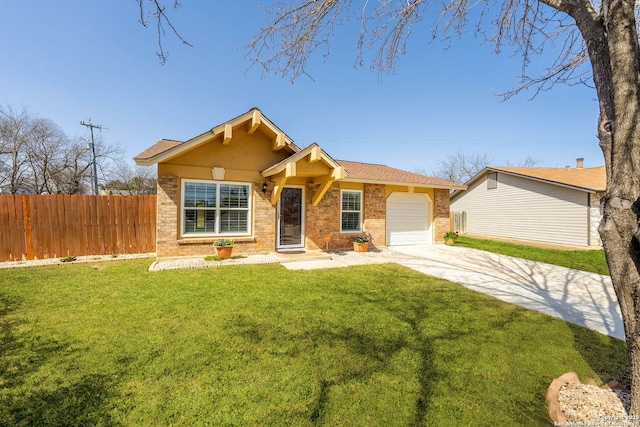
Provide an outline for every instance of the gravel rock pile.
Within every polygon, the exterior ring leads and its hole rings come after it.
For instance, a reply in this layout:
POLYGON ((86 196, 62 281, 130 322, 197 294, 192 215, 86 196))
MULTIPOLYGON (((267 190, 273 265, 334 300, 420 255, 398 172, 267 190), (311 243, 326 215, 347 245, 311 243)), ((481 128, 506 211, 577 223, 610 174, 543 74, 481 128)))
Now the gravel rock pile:
POLYGON ((629 393, 623 391, 600 388, 596 386, 578 383, 566 383, 560 389, 558 395, 558 401, 561 409, 569 422, 604 422, 614 420, 625 421, 630 405, 630 397, 629 393))
POLYGON ((223 265, 246 264, 254 264, 273 263, 278 262, 278 258, 273 254, 257 254, 259 255, 243 256, 237 256, 229 259, 218 261, 208 261, 203 258, 205 257, 188 257, 157 260, 153 262, 149 269, 151 271, 157 271, 179 269, 187 269, 200 268, 217 267, 223 265))

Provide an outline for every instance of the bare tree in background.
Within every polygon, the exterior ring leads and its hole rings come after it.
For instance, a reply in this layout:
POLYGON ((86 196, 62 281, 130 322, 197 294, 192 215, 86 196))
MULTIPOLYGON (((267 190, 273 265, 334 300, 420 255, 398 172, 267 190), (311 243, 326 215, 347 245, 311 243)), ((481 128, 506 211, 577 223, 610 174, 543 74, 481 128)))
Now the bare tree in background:
POLYGON ((154 169, 150 167, 130 165, 122 163, 111 171, 109 181, 103 186, 103 190, 109 194, 126 195, 148 195, 157 193, 157 178, 154 169))
POLYGON ((442 2, 422 0, 387 0, 355 2, 351 0, 293 0, 274 4, 269 10, 273 20, 255 36, 248 46, 248 59, 268 73, 278 73, 293 80, 307 73, 307 62, 311 54, 321 48, 326 55, 336 26, 355 23, 360 33, 356 46, 356 63, 363 64, 366 52, 374 51, 370 66, 377 71, 391 71, 400 57, 405 53, 409 37, 417 30, 431 34, 431 38, 451 41, 470 28, 499 52, 506 46, 512 46, 523 61, 522 81, 516 88, 505 93, 506 98, 530 88, 536 93, 553 88, 557 83, 594 85, 600 113, 595 127, 605 160, 607 188, 601 203, 603 217, 599 229, 613 285, 620 304, 631 368, 632 392, 631 415, 640 415, 640 226, 640 54, 636 17, 640 4, 627 0, 514 0, 469 2, 465 0, 442 2), (556 54, 556 59, 536 77, 529 77, 527 66, 547 49, 556 54))
MULTIPOLYGON (((517 167, 534 167, 538 165, 543 161, 536 159, 535 159, 530 156, 527 156, 526 158, 515 165, 517 167)), ((507 162, 506 166, 512 166, 511 162, 507 162)))
POLYGON ((28 165, 27 148, 29 143, 31 130, 30 125, 32 118, 26 109, 16 110, 10 107, 0 107, 0 192, 15 193, 27 191, 26 182, 30 175, 28 165))
MULTIPOLYGON (((57 176, 59 183, 59 193, 68 194, 80 194, 91 193, 92 167, 92 154, 88 139, 76 137, 69 143, 64 153, 64 161, 60 172, 57 176)), ((95 139, 96 160, 98 175, 98 181, 104 183, 106 177, 110 175, 112 169, 122 162, 121 155, 123 150, 117 146, 106 144, 98 135, 95 139)))
MULTIPOLYGON (((17 110, 12 107, 0 107, 0 193, 50 193, 75 194, 86 193, 90 187, 92 154, 86 139, 78 138, 72 139, 67 136, 60 127, 50 120, 32 116, 26 109, 17 110)), ((108 175, 110 170, 123 161, 120 157, 122 151, 119 147, 106 144, 100 140, 96 145, 96 157, 100 178, 108 175)))
MULTIPOLYGON (((459 150, 453 154, 447 156, 442 160, 438 162, 436 169, 430 172, 419 170, 416 172, 433 176, 443 179, 461 183, 465 183, 475 176, 491 164, 492 161, 486 153, 468 152, 459 150)), ((533 167, 541 162, 528 155, 525 159, 516 164, 517 167, 533 167)), ((511 164, 507 162, 507 167, 511 164)))
POLYGON ((457 152, 446 157, 438 163, 437 169, 429 174, 436 177, 447 180, 461 183, 465 183, 489 165, 491 161, 488 157, 486 153, 471 153, 459 150, 457 152))
POLYGON ((31 134, 26 147, 26 154, 31 173, 26 185, 28 192, 38 194, 45 193, 54 194, 60 192, 60 176, 64 168, 64 161, 65 149, 68 144, 68 139, 66 135, 58 125, 47 119, 41 119, 37 118, 32 121, 30 128, 31 134))

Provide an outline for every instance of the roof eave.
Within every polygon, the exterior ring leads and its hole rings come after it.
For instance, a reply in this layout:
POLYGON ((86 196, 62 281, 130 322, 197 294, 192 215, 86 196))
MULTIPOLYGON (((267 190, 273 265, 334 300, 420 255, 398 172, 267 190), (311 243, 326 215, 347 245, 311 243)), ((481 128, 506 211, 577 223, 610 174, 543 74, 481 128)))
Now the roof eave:
POLYGON ((150 159, 144 159, 134 158, 134 161, 136 165, 141 166, 152 166, 156 164, 158 162, 153 161, 150 159))
MULTIPOLYGON (((147 159, 142 160, 148 164, 140 164, 147 167, 148 166, 165 161, 182 154, 196 147, 210 139, 214 136, 210 130, 185 142, 170 148, 147 159)), ((135 161, 138 165, 138 160, 135 161)))
POLYGON ((581 186, 557 181, 533 176, 505 170, 498 168, 487 168, 493 171, 529 179, 554 185, 586 192, 591 193, 596 193, 601 192, 606 190, 601 190, 588 187, 581 186))
POLYGON ((345 177, 341 182, 366 183, 372 184, 391 185, 404 186, 424 188, 445 189, 451 190, 454 189, 462 190, 468 188, 463 185, 446 185, 438 184, 420 183, 404 181, 381 180, 358 178, 353 178, 345 177))

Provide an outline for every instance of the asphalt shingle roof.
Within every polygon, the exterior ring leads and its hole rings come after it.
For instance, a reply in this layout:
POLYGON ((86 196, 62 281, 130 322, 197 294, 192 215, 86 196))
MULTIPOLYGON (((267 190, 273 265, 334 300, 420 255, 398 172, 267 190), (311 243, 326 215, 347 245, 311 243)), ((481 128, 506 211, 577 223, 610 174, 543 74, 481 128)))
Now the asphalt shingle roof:
POLYGON ((344 167, 347 173, 347 180, 354 180, 371 182, 378 181, 392 183, 398 183, 426 185, 447 188, 459 188, 463 187, 461 184, 424 175, 390 167, 385 165, 365 163, 341 160, 336 161, 344 167))
POLYGON ((182 142, 173 140, 162 139, 133 158, 139 160, 144 160, 149 159, 170 149, 182 144, 182 142))
POLYGON ((532 167, 497 167, 491 166, 490 169, 519 175, 562 184, 600 192, 606 190, 606 173, 605 166, 600 166, 588 168, 554 168, 532 167))

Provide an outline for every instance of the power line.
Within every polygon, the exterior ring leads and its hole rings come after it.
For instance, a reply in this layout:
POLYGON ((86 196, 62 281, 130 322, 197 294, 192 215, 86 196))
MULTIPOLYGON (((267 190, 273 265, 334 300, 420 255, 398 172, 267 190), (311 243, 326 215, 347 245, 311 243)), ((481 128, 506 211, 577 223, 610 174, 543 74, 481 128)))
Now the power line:
POLYGON ((91 123, 91 119, 88 119, 88 123, 83 121, 80 122, 80 124, 89 128, 91 133, 91 143, 89 144, 91 149, 92 155, 93 182, 93 191, 95 195, 99 194, 97 174, 96 154, 95 150, 94 133, 94 128, 101 130, 104 128, 100 125, 96 125, 91 123))

